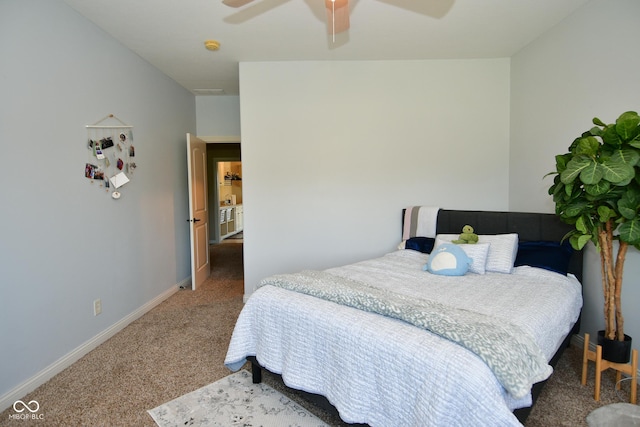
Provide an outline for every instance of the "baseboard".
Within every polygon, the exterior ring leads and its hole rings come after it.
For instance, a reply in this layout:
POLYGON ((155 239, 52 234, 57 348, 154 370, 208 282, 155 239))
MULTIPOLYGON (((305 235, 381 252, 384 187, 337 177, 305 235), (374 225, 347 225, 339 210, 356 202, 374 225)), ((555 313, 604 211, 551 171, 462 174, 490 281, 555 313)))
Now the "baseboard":
MULTIPOLYGON (((584 337, 585 336, 577 334, 573 334, 570 342, 571 346, 576 347, 582 349, 584 346, 584 337)), ((596 351, 595 350, 595 344, 592 342, 590 342, 590 350, 596 351)))
POLYGON ((158 305, 179 290, 180 286, 184 286, 185 282, 190 282, 191 278, 189 277, 156 297, 103 331, 73 350, 44 369, 35 375, 0 397, 0 413, 14 404, 15 401, 21 398, 41 385, 74 363, 88 353, 123 329, 128 325, 158 305))

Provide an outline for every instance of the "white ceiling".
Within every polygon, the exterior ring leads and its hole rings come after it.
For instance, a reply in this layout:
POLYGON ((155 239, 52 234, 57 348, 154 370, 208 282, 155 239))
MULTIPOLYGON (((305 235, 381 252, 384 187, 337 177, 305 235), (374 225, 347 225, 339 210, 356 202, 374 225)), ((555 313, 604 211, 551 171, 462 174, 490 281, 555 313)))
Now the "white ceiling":
POLYGON ((334 42, 328 33, 323 0, 259 0, 237 9, 223 5, 221 0, 64 0, 73 8, 184 87, 199 95, 198 89, 222 89, 226 95, 238 95, 238 62, 243 61, 329 60, 396 60, 509 57, 590 0, 350 0, 351 27, 347 32, 338 34, 334 42), (208 39, 218 40, 222 46, 214 52, 205 49, 203 42, 208 39))

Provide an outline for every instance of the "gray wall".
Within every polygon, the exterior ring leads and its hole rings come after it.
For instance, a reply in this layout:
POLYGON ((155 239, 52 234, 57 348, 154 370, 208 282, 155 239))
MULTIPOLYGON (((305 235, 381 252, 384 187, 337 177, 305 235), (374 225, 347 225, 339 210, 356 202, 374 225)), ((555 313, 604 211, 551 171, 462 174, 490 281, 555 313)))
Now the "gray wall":
MULTIPOLYGON (((532 43, 512 58, 511 146, 510 165, 510 208, 514 210, 554 212, 554 205, 546 190, 552 183, 552 177, 542 178, 546 173, 554 170, 555 163, 554 156, 565 152, 576 137, 593 126, 591 120, 596 116, 611 124, 621 113, 629 110, 640 111, 640 57, 638 53, 640 3, 636 0, 593 0, 556 27, 532 43)), ((589 332, 593 338, 597 330, 604 327, 599 255, 593 246, 588 249, 584 283, 585 304, 583 310, 582 332, 589 332)), ((634 337, 634 348, 640 348, 640 253, 632 248, 628 253, 625 269, 623 292, 623 312, 626 318, 625 332, 634 337)))
POLYGON ((0 303, 0 399, 4 408, 13 403, 11 390, 26 391, 81 355, 74 352, 96 344, 125 319, 171 292, 190 275, 185 134, 196 130, 195 97, 59 0, 0 1, 0 146, 2 150, 0 197, 0 303), (84 177, 88 133, 84 126, 95 122, 111 113, 133 126, 137 170, 118 201, 84 177), (103 314, 93 316, 93 299, 102 299, 103 314))
POLYGON ((238 96, 217 95, 215 96, 196 96, 197 131, 197 135, 203 138, 208 136, 219 137, 223 136, 240 138, 240 109, 238 96))

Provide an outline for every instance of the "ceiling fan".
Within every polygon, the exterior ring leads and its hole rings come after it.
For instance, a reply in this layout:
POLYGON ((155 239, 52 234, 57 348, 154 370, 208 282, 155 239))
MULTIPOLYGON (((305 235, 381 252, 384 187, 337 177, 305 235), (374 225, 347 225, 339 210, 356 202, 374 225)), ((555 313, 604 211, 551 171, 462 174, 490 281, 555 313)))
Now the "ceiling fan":
MULTIPOLYGON (((350 24, 349 19, 349 0, 324 0, 325 4, 328 33, 333 35, 335 40, 335 34, 341 33, 349 29, 350 24)), ((223 0, 222 3, 233 8, 238 8, 247 5, 255 0, 223 0)))
MULTIPOLYGON (((456 0, 424 0, 420 1, 412 0, 377 0, 395 7, 434 18, 439 19, 447 15, 456 0)), ((350 4, 349 0, 324 0, 325 9, 328 34, 333 35, 333 41, 335 44, 336 34, 344 32, 350 28, 350 4)), ((281 5, 291 0, 261 0, 253 5, 242 10, 243 13, 249 9, 255 8, 254 13, 260 13, 267 10, 281 5)), ((229 7, 240 8, 256 0, 222 0, 222 3, 229 7)), ((318 10, 317 15, 321 19, 322 15, 320 3, 323 0, 304 0, 314 11, 318 10)), ((353 7, 357 6, 358 0, 353 0, 353 7)))

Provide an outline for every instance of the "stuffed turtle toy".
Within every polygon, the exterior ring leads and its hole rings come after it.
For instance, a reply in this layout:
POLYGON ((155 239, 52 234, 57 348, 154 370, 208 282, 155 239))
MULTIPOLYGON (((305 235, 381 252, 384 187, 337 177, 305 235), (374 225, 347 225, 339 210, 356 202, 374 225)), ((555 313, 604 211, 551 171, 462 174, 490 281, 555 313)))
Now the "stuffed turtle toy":
POLYGON ((462 231, 462 232, 457 240, 452 240, 452 243, 459 244, 473 244, 477 243, 479 239, 478 235, 474 233, 474 228, 469 225, 464 225, 462 231))

